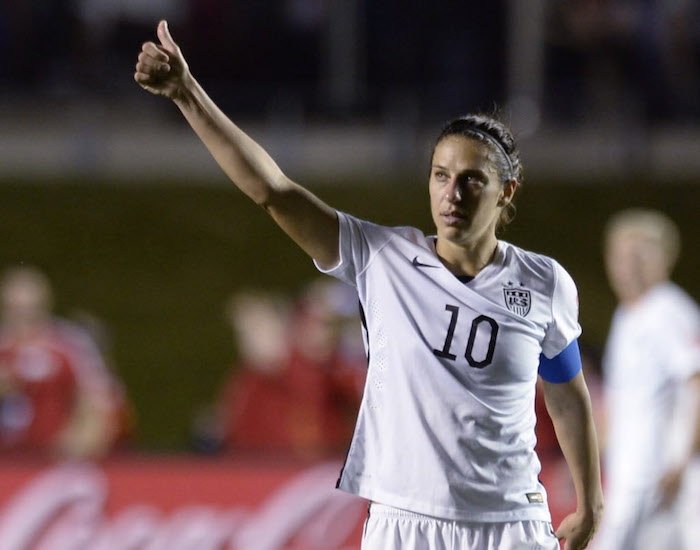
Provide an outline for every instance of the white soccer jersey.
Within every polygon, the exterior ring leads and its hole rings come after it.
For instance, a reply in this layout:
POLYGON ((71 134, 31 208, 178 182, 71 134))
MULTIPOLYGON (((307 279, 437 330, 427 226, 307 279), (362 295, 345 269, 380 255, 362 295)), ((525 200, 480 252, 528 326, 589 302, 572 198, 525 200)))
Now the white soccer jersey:
POLYGON ((340 263, 326 272, 356 286, 366 319, 369 371, 355 431, 338 487, 381 504, 446 519, 484 521, 550 520, 544 489, 537 478, 541 466, 535 452, 534 396, 540 353, 553 358, 579 335, 577 296, 573 280, 556 261, 500 241, 494 260, 469 283, 462 283, 442 265, 435 251, 435 240, 414 228, 387 228, 339 212, 340 263))
POLYGON ((680 409, 687 380, 700 369, 700 314, 694 301, 675 284, 668 282, 656 286, 632 306, 619 306, 614 315, 604 357, 604 367, 608 429, 605 464, 610 496, 614 498, 613 492, 655 488, 661 477, 689 446, 694 416, 680 409))

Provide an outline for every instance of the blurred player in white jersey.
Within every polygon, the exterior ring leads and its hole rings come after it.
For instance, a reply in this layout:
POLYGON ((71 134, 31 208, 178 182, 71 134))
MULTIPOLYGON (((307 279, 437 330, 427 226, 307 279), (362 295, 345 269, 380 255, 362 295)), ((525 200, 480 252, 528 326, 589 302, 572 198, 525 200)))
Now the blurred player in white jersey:
POLYGON ((689 550, 697 548, 699 543, 694 529, 700 519, 700 482, 695 456, 700 446, 700 423, 697 410, 697 397, 700 393, 700 313, 693 299, 669 279, 680 249, 679 231, 666 215, 651 210, 628 209, 611 218, 606 234, 605 255, 610 284, 619 301, 610 329, 603 366, 607 421, 605 459, 607 512, 599 534, 595 540, 595 550, 689 550))
POLYGON ((585 548, 600 518, 602 503, 597 447, 588 394, 582 374, 577 339, 580 332, 575 284, 563 268, 550 258, 522 250, 496 238, 496 228, 510 221, 513 211, 512 199, 522 177, 522 167, 510 130, 489 116, 471 115, 448 124, 438 138, 431 159, 429 186, 430 204, 437 235, 428 237, 414 227, 386 228, 335 210, 286 177, 264 150, 223 115, 192 76, 180 50, 162 21, 157 28, 159 43, 145 42, 136 65, 135 80, 146 90, 172 99, 233 182, 272 216, 282 229, 314 260, 318 268, 357 287, 365 320, 369 369, 361 408, 339 488, 372 501, 362 543, 365 550, 432 549, 488 550, 557 549, 561 537, 569 550, 585 548), (541 467, 534 451, 534 396, 538 371, 543 376, 547 404, 576 486, 579 507, 553 532, 544 488, 536 478, 541 467))

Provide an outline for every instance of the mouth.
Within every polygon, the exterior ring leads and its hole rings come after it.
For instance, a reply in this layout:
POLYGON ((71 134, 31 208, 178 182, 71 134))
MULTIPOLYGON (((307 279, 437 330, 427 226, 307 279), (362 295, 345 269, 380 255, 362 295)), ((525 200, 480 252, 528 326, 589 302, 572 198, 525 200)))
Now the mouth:
POLYGON ((467 216, 463 213, 458 211, 447 211, 445 212, 441 212, 440 215, 441 218, 446 225, 451 226, 463 224, 467 220, 467 216))

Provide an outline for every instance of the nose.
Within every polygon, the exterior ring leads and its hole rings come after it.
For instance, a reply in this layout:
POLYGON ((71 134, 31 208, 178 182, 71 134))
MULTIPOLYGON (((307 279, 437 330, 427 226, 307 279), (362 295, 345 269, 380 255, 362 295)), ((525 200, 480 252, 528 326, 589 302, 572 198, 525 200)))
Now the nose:
POLYGON ((446 187, 444 196, 445 200, 451 203, 459 203, 462 199, 462 191, 459 185, 456 181, 452 181, 446 187))

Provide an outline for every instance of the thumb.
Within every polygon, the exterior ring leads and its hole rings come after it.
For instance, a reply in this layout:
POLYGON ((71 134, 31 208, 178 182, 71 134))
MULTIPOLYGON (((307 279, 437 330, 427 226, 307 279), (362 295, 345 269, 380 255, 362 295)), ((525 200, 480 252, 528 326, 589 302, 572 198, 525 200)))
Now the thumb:
POLYGON ((167 21, 165 20, 161 20, 158 25, 157 30, 157 35, 159 39, 162 46, 171 51, 175 51, 178 47, 171 35, 169 31, 167 21))

